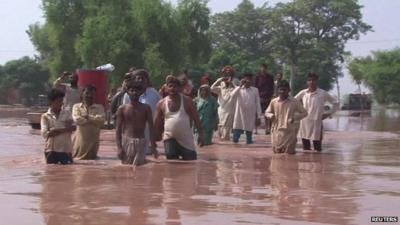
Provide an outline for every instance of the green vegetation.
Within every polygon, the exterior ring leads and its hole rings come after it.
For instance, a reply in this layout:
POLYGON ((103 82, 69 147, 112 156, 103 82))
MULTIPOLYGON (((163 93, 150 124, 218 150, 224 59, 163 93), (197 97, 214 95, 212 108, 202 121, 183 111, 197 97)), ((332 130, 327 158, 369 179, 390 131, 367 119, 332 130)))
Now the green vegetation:
POLYGON ((52 81, 62 71, 70 71, 79 68, 92 68, 107 63, 115 65, 116 70, 110 74, 111 86, 119 86, 122 76, 130 67, 145 68, 151 72, 153 85, 157 87, 163 83, 165 75, 187 69, 196 83, 202 73, 207 72, 215 77, 223 66, 232 64, 237 72, 256 71, 261 63, 269 64, 271 73, 282 72, 292 83, 294 93, 306 85, 304 78, 309 71, 319 73, 321 87, 329 90, 341 75, 341 63, 343 59, 345 43, 351 39, 355 39, 372 28, 361 20, 361 7, 356 0, 295 0, 288 3, 280 3, 273 7, 266 4, 257 8, 248 0, 243 0, 234 10, 211 15, 206 0, 179 0, 176 6, 162 0, 118 0, 112 1, 90 0, 83 1, 71 0, 41 0, 45 18, 44 24, 32 24, 27 32, 39 53, 38 61, 50 71, 52 81))
POLYGON ((362 57, 353 59, 349 62, 348 67, 350 73, 355 81, 360 84, 362 83, 369 87, 377 101, 382 104, 393 104, 391 103, 400 104, 400 49, 398 48, 390 51, 381 51, 373 52, 372 56, 362 57))
POLYGON ((8 61, 4 66, 0 67, 0 103, 2 104, 7 103, 7 93, 14 88, 19 90, 19 91, 24 103, 29 106, 37 99, 38 94, 42 93, 45 88, 47 82, 49 78, 49 72, 39 63, 37 59, 33 59, 28 57, 24 57, 17 60, 8 61))

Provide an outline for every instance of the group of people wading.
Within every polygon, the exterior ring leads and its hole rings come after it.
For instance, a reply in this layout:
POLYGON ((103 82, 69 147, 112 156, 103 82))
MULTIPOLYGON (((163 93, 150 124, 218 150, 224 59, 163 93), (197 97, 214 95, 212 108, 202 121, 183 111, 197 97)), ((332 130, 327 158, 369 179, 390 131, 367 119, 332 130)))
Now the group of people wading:
MULTIPOLYGON (((243 73, 240 80, 236 78, 234 69, 228 65, 221 70, 219 79, 212 83, 208 75, 202 76, 197 94, 189 81, 186 70, 177 77, 170 75, 166 76, 164 85, 157 91, 151 85, 149 73, 142 69, 131 69, 124 77, 120 91, 110 98, 110 109, 116 130, 116 138, 118 157, 123 164, 141 165, 146 163, 146 155, 153 155, 157 158, 158 154, 156 142, 163 140, 166 159, 197 160, 196 146, 212 145, 215 129, 220 141, 231 141, 239 144, 241 134, 245 134, 245 144, 253 144, 253 132, 264 121, 266 134, 270 134, 273 152, 280 153, 294 154, 298 136, 300 136, 305 151, 311 150, 311 144, 314 150, 322 151, 321 143, 323 135, 323 120, 330 117, 338 108, 338 101, 327 92, 318 88, 318 76, 310 72, 307 77, 308 88, 301 91, 294 97, 289 96, 290 86, 279 73, 275 79, 269 74, 267 65, 262 63, 260 71, 255 77, 252 73, 243 73), (327 101, 334 106, 327 112, 324 107, 327 101)), ((90 85, 83 87, 77 87, 77 74, 65 73, 54 82, 54 88, 48 93, 49 109, 41 117, 41 133, 45 140, 45 161, 50 164, 70 164, 75 159, 83 160, 96 159, 100 140, 100 129, 104 125, 106 117, 103 106, 94 103, 96 88, 90 85)))

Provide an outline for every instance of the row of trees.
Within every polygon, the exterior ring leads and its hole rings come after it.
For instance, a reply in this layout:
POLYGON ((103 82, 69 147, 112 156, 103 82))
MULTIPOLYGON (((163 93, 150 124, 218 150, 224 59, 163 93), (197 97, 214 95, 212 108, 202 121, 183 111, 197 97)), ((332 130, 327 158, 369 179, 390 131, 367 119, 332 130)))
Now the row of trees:
POLYGON ((9 103, 8 98, 12 96, 15 90, 19 90, 20 97, 23 99, 23 104, 30 105, 37 100, 37 96, 42 93, 46 88, 46 84, 49 78, 49 71, 40 64, 38 59, 31 58, 27 57, 22 57, 21 59, 8 61, 4 66, 0 66, 0 104, 9 103))
POLYGON ((39 53, 38 62, 49 70, 53 80, 61 71, 79 68, 92 68, 107 63, 112 63, 117 69, 109 75, 113 86, 119 85, 123 74, 132 66, 149 69, 154 85, 159 86, 164 80, 164 76, 169 73, 174 73, 187 68, 192 76, 206 72, 216 75, 224 65, 232 65, 238 72, 255 71, 261 63, 269 63, 271 72, 283 72, 291 82, 294 92, 305 86, 304 78, 308 71, 313 71, 320 75, 322 88, 331 89, 333 84, 341 75, 342 54, 345 54, 344 45, 350 39, 355 39, 372 28, 362 21, 361 7, 356 0, 296 0, 271 6, 265 4, 257 8, 248 0, 243 0, 234 10, 211 15, 206 0, 179 0, 176 6, 162 0, 117 0, 113 1, 91 0, 42 0, 45 22, 41 24, 37 23, 30 26, 27 32, 39 53))
POLYGON ((31 25, 28 32, 33 43, 40 53, 40 57, 50 70, 53 76, 64 70, 83 67, 94 67, 109 62, 116 66, 116 71, 111 75, 114 86, 119 84, 122 74, 131 66, 147 68, 152 74, 155 85, 162 84, 164 75, 184 68, 202 72, 217 72, 223 65, 232 64, 239 72, 256 69, 261 62, 268 62, 275 71, 282 70, 290 72, 290 81, 296 91, 304 84, 304 75, 309 71, 313 71, 321 75, 322 87, 328 90, 341 74, 340 64, 343 60, 344 44, 350 39, 357 39, 359 35, 368 31, 372 28, 362 21, 361 7, 356 0, 297 0, 286 3, 280 3, 273 7, 266 5, 257 8, 248 0, 244 0, 232 11, 211 15, 206 0, 179 0, 176 6, 162 0, 120 0, 112 1, 90 0, 85 1, 71 0, 42 0, 45 19, 45 23, 31 25))
POLYGON ((389 51, 377 51, 372 53, 372 55, 365 57, 360 57, 351 59, 347 67, 353 79, 358 85, 365 84, 373 93, 378 103, 385 104, 395 103, 400 105, 400 48, 389 51))

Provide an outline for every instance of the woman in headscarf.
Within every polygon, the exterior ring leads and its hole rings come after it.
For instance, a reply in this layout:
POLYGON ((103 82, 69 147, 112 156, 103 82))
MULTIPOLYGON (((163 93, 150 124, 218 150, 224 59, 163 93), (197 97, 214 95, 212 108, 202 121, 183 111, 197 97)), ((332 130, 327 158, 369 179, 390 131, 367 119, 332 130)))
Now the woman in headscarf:
MULTIPOLYGON (((217 119, 217 113, 218 105, 216 100, 211 94, 211 90, 209 85, 206 84, 199 87, 198 96, 194 100, 195 104, 200 120, 204 135, 204 145, 211 145, 212 141, 213 133, 217 119)), ((197 129, 194 129, 194 132, 197 133, 197 129)))

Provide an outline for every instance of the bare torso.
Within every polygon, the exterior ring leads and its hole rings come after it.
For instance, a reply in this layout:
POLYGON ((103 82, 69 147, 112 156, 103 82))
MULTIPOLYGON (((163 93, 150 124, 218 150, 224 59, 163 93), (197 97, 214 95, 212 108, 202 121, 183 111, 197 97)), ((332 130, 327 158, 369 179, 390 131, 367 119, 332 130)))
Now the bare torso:
POLYGON ((149 106, 145 104, 140 103, 136 103, 134 104, 128 104, 124 105, 122 109, 123 119, 123 132, 122 130, 123 135, 134 138, 144 138, 145 128, 149 115, 151 118, 151 110, 149 106))

